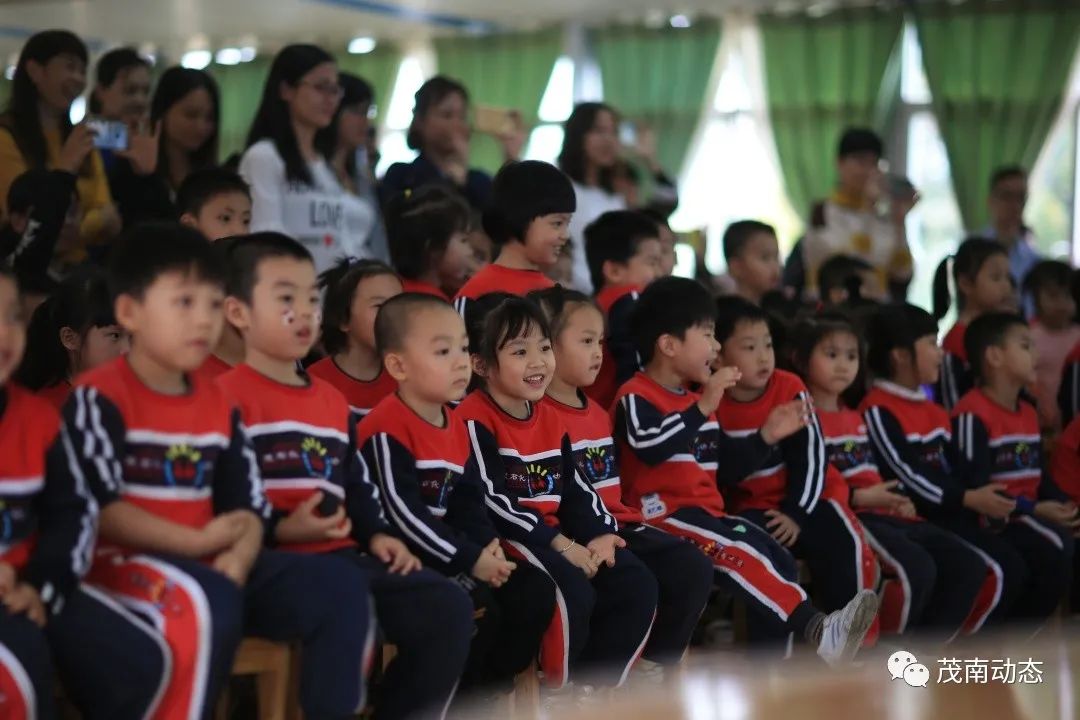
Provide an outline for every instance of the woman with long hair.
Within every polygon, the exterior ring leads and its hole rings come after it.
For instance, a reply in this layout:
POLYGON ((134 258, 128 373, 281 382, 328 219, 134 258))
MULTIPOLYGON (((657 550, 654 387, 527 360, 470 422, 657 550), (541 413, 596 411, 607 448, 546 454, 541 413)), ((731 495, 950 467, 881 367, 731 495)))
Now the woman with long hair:
POLYGON ((215 80, 204 71, 173 66, 164 72, 158 82, 150 107, 150 126, 146 133, 134 133, 130 136, 131 146, 128 155, 115 163, 109 178, 126 227, 147 220, 175 219, 174 197, 182 182, 193 172, 215 166, 217 162, 220 113, 219 91, 215 80))
POLYGON ((373 209, 343 188, 329 162, 334 144, 331 126, 343 95, 336 63, 329 53, 316 45, 296 44, 283 48, 273 61, 239 167, 240 173, 250 185, 253 205, 251 232, 276 231, 295 237, 313 254, 317 271, 327 270, 340 257, 362 257, 374 219, 373 209))
POLYGON ((0 216, 7 215, 6 201, 9 188, 18 176, 31 169, 59 170, 76 176, 79 222, 79 233, 77 242, 57 247, 55 254, 63 265, 70 266, 86 258, 86 245, 106 242, 120 232, 120 217, 113 204, 101 159, 94 147, 94 132, 84 124, 73 126, 70 120, 71 105, 86 89, 87 48, 74 33, 62 30, 50 30, 35 34, 24 45, 16 66, 9 103, 0 120, 0 216))

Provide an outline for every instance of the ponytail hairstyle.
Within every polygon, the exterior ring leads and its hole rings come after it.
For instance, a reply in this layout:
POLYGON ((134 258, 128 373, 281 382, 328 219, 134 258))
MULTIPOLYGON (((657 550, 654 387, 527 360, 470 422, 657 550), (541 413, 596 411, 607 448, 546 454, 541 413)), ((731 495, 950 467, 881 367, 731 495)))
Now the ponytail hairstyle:
POLYGON ((950 262, 952 267, 951 273, 956 295, 957 309, 962 311, 966 302, 959 288, 959 282, 962 277, 973 283, 985 262, 996 255, 1009 256, 1006 248, 998 241, 978 236, 970 236, 962 242, 954 255, 949 256, 942 260, 935 273, 933 281, 933 317, 937 320, 944 318, 953 303, 949 288, 949 268, 950 262))
POLYGON ((331 356, 348 350, 348 334, 340 328, 349 322, 354 298, 358 287, 365 280, 373 277, 385 275, 397 276, 393 268, 380 261, 366 259, 353 262, 346 258, 338 261, 335 265, 319 275, 319 284, 324 292, 321 333, 324 350, 331 356))
POLYGON ((37 391, 69 380, 77 369, 78 361, 60 340, 60 333, 65 328, 72 329, 83 342, 91 329, 115 325, 116 321, 104 272, 94 270, 80 273, 68 278, 35 310, 28 326, 26 350, 15 377, 17 382, 30 390, 37 391))
POLYGON ((896 349, 907 351, 914 357, 915 345, 920 338, 929 335, 937 336, 938 324, 936 318, 920 307, 907 303, 899 303, 882 306, 872 313, 867 315, 863 328, 863 332, 868 344, 866 363, 868 369, 876 379, 891 380, 895 374, 891 359, 892 351, 896 349))
POLYGON ((581 292, 557 285, 550 288, 530 292, 526 297, 540 308, 549 326, 551 340, 555 342, 564 329, 572 313, 584 306, 592 307, 603 315, 599 307, 593 299, 581 292))

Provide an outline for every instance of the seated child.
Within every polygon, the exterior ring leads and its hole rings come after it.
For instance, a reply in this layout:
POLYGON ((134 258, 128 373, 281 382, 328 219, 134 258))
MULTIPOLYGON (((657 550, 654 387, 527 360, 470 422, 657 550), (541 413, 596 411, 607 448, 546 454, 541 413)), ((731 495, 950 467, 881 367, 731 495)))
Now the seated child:
POLYGON ((970 620, 966 627, 975 630, 985 622, 1000 623, 1008 617, 1027 572, 1021 557, 994 535, 980 526, 978 516, 1006 519, 1015 508, 1014 500, 999 495, 1000 485, 969 486, 954 471, 952 428, 946 410, 928 399, 921 388, 938 382, 943 352, 937 343, 937 322, 927 311, 907 303, 880 307, 867 321, 864 332, 868 340, 867 366, 874 379, 872 387, 858 408, 865 422, 876 462, 885 480, 897 480, 914 505, 918 515, 953 532, 975 548, 989 569, 977 606, 982 616, 970 620))
POLYGON ((936 399, 948 410, 973 386, 964 345, 964 334, 969 323, 983 313, 1003 310, 1012 302, 1013 294, 1007 250, 997 241, 971 236, 961 244, 955 254, 943 260, 936 271, 933 284, 933 318, 938 321, 944 319, 953 303, 949 288, 949 265, 951 261, 957 315, 956 322, 941 342, 944 353, 939 382, 935 386, 936 399))
POLYGON ((237 174, 224 168, 215 167, 195 171, 188 175, 177 192, 176 205, 181 223, 197 230, 209 240, 214 241, 233 236, 246 235, 250 228, 252 204, 249 185, 237 174))
POLYGON ((342 260, 320 276, 320 286, 324 292, 321 326, 322 344, 328 355, 310 366, 307 372, 330 383, 344 396, 356 421, 361 419, 384 398, 393 393, 397 386, 392 376, 387 373, 376 349, 374 329, 377 312, 386 301, 402 292, 402 282, 392 268, 376 260, 342 260))
POLYGON ((190 375, 204 360, 222 326, 223 276, 212 246, 198 233, 174 223, 138 225, 113 245, 109 274, 117 322, 133 338, 130 352, 79 376, 64 410, 65 429, 70 438, 70 472, 84 481, 100 510, 99 549, 86 579, 95 590, 146 616, 148 630, 169 648, 171 661, 158 711, 162 717, 208 717, 223 683, 227 679, 242 630, 242 588, 262 545, 262 530, 269 508, 259 486, 247 435, 222 392, 190 375))
POLYGON ((314 262, 306 247, 284 235, 264 231, 240 239, 231 249, 226 317, 244 336, 246 361, 218 379, 217 384, 237 404, 253 445, 265 491, 273 508, 268 541, 291 557, 299 554, 308 562, 283 569, 296 579, 280 581, 272 588, 249 589, 247 606, 252 626, 273 621, 288 626, 287 618, 302 617, 298 628, 279 627, 278 634, 300 631, 302 640, 302 704, 308 717, 344 717, 363 707, 363 671, 369 667, 376 619, 384 637, 399 650, 382 679, 375 718, 404 718, 447 705, 463 668, 471 630, 471 609, 463 591, 434 572, 421 570, 419 561, 391 531, 363 462, 358 458, 354 420, 342 395, 329 384, 298 369, 297 362, 308 354, 318 334, 319 295, 314 262), (363 587, 365 597, 354 604, 351 589, 363 587), (370 620, 366 595, 369 588, 375 606, 370 620), (316 559, 326 574, 313 573, 316 559))
POLYGON ((760 437, 758 461, 724 462, 718 467, 718 480, 729 488, 732 511, 769 532, 779 543, 807 562, 814 580, 817 602, 825 612, 842 608, 859 590, 877 587, 877 561, 846 501, 846 492, 827 493, 825 483, 827 464, 821 430, 815 415, 807 409, 810 394, 797 375, 777 369, 768 319, 763 309, 740 297, 718 298, 715 339, 721 346, 713 369, 729 366, 739 369, 739 380, 725 392, 716 413, 723 433, 733 437, 760 437), (786 407, 793 412, 810 413, 808 424, 779 441, 756 432, 776 409, 786 407))
POLYGON ((821 303, 826 307, 835 307, 845 305, 851 301, 866 298, 882 299, 883 292, 879 285, 879 278, 873 267, 863 259, 846 255, 834 255, 821 264, 818 273, 818 285, 821 303))
POLYGON ((543 272, 556 264, 560 253, 569 241, 569 223, 576 206, 576 196, 569 178, 553 165, 538 161, 524 161, 505 164, 494 178, 490 202, 483 216, 483 227, 495 247, 497 256, 494 262, 473 275, 457 293, 453 302, 464 318, 468 303, 487 293, 504 292, 523 296, 531 291, 550 287, 554 284, 543 272))
POLYGON ((1036 264, 1024 279, 1024 290, 1031 299, 1035 312, 1031 325, 1031 335, 1036 353, 1035 367, 1036 377, 1034 391, 1041 428, 1051 432, 1060 432, 1062 425, 1057 399, 1067 358, 1074 347, 1080 345, 1080 324, 1074 323, 1077 308, 1071 293, 1072 269, 1064 262, 1044 260, 1036 264))
POLYGON ((107 363, 128 350, 129 345, 127 333, 116 323, 104 273, 89 268, 69 277, 35 311, 28 330, 25 358, 16 373, 16 381, 45 399, 59 411, 69 396, 73 379, 81 373, 107 363))
POLYGON ((740 220, 729 225, 723 236, 723 250, 730 278, 734 281, 734 294, 760 305, 762 299, 765 294, 780 287, 781 264, 777 237, 773 226, 753 220, 740 220))
POLYGON ((640 211, 658 226, 661 248, 661 259, 659 277, 668 277, 673 274, 677 259, 676 252, 676 237, 668 221, 668 216, 654 209, 645 209, 640 211))
POLYGON ((464 285, 473 263, 473 250, 468 240, 470 227, 470 209, 457 193, 441 185, 430 185, 402 195, 391 201, 384 214, 389 241, 391 262, 401 277, 405 292, 427 293, 447 300, 464 285))
POLYGON ((628 328, 630 314, 639 293, 660 275, 661 247, 656 224, 638 211, 609 211, 585 228, 585 245, 592 283, 596 293, 597 304, 606 317, 608 330, 604 346, 604 358, 598 377, 586 392, 603 408, 609 408, 619 385, 629 379, 641 367, 628 328))
POLYGON ((6 718, 54 718, 55 669, 63 680, 67 696, 89 717, 148 717, 157 707, 158 691, 167 673, 169 656, 140 620, 110 598, 80 583, 92 558, 96 507, 68 468, 70 441, 60 431, 60 416, 51 405, 10 381, 12 372, 22 359, 25 335, 16 281, 9 270, 0 270, 0 417, 0 497, 4 535, 0 553, 0 715, 6 718))
POLYGON ((891 577, 882 585, 881 631, 901 634, 909 630, 927 631, 946 638, 956 637, 972 612, 988 569, 979 554, 954 535, 918 517, 911 500, 896 490, 898 480, 883 481, 874 458, 864 422, 858 412, 846 406, 842 397, 859 381, 863 352, 861 340, 854 326, 841 315, 822 315, 801 321, 793 330, 793 365, 798 369, 812 395, 826 449, 829 471, 841 474, 847 503, 858 515, 865 536, 881 564, 891 577))
POLYGON ((539 305, 551 326, 555 359, 555 371, 544 400, 556 411, 568 433, 574 460, 579 476, 590 483, 618 524, 618 534, 652 573, 658 584, 657 616, 642 656, 633 670, 648 677, 662 678, 664 667, 678 663, 688 647, 692 633, 709 597, 712 586, 712 564, 693 544, 645 524, 640 512, 623 504, 611 417, 609 413, 584 393, 598 374, 605 319, 596 304, 582 293, 557 287, 532 293, 528 297, 539 305))
POLYGON ((715 413, 724 391, 738 380, 738 370, 729 367, 712 374, 710 367, 718 351, 714 335, 716 307, 707 290, 692 280, 672 277, 658 280, 642 293, 631 323, 645 369, 620 388, 613 411, 619 452, 623 502, 641 512, 646 522, 695 543, 712 560, 717 582, 747 603, 754 639, 781 640, 793 632, 806 639, 829 664, 850 662, 876 617, 877 599, 872 591, 860 590, 844 609, 826 616, 813 606, 797 582, 796 563, 789 553, 765 531, 742 519, 727 515, 717 482, 717 469, 720 458, 726 463, 751 454, 806 424, 806 406, 800 403, 771 417, 757 439, 737 441, 737 447, 719 429, 715 413), (701 394, 685 389, 693 382, 702 385, 701 394))
POLYGON ((1036 374, 1032 332, 1021 316, 1009 313, 987 313, 972 321, 965 335, 965 345, 976 387, 965 395, 953 410, 953 440, 956 458, 955 471, 971 488, 994 487, 1000 494, 1015 501, 1015 508, 1005 523, 984 522, 1000 541, 1012 547, 1028 570, 1013 611, 1013 617, 1040 623, 1053 614, 1069 584, 1073 551, 1073 534, 1080 530, 1077 508, 1064 494, 1045 471, 1036 409, 1020 398, 1022 390, 1034 381, 1036 374))
MULTIPOLYGON (((544 641, 540 658, 548 688, 559 690, 570 680, 574 695, 586 691, 585 684, 621 685, 645 644, 657 606, 657 583, 647 568, 625 547, 626 543, 617 533, 617 523, 590 485, 577 472, 561 417, 543 397, 554 373, 554 359, 547 322, 537 305, 527 300, 500 294, 482 298, 471 306, 467 323, 477 386, 454 412, 465 420, 487 492, 489 512, 516 560, 542 568, 556 582, 558 611, 544 641)), ((549 696, 549 702, 560 702, 558 693, 549 696)))
POLYGON ((376 483, 390 522, 428 566, 456 581, 471 594, 475 606, 476 630, 459 691, 466 695, 499 694, 511 691, 515 676, 529 667, 539 651, 541 638, 552 617, 555 604, 554 582, 541 570, 507 561, 485 507, 485 494, 463 421, 445 406, 464 397, 470 374, 468 340, 463 322, 449 303, 428 294, 407 293, 388 300, 377 316, 375 332, 381 357, 398 385, 358 426, 358 444, 376 483))
POLYGON ((75 199, 76 177, 70 173, 59 170, 32 169, 16 177, 8 190, 6 219, 0 226, 0 257, 5 258, 5 265, 13 269, 22 293, 47 294, 55 282, 50 272, 56 250, 71 246, 78 241, 78 205, 75 199))

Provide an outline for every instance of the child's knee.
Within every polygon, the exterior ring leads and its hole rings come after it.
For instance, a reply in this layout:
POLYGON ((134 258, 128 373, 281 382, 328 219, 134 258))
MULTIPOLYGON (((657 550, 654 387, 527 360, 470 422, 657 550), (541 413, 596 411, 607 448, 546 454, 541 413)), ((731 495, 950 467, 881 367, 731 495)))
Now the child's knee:
POLYGON ((225 576, 214 573, 201 582, 202 587, 211 617, 211 629, 212 641, 215 647, 226 647, 238 644, 243 632, 243 595, 241 589, 225 576))

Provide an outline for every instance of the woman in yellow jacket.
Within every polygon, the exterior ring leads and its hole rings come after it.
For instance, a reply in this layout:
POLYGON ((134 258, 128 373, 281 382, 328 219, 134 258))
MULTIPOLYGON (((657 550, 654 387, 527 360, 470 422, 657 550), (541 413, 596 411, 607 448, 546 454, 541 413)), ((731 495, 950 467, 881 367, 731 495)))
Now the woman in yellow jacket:
POLYGON ((0 215, 6 215, 7 193, 14 179, 30 168, 61 169, 77 176, 78 240, 57 245, 55 259, 61 267, 74 265, 86 258, 86 246, 107 243, 121 230, 120 218, 113 204, 101 159, 94 146, 93 132, 85 125, 72 126, 69 117, 71 104, 86 88, 87 49, 75 34, 62 30, 51 30, 34 34, 22 49, 13 80, 11 99, 5 112, 0 117, 0 215))

